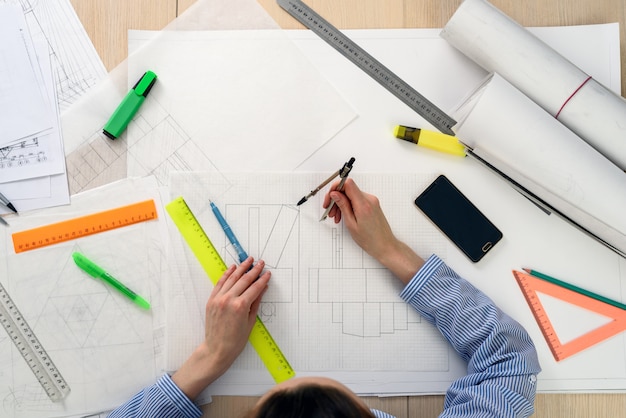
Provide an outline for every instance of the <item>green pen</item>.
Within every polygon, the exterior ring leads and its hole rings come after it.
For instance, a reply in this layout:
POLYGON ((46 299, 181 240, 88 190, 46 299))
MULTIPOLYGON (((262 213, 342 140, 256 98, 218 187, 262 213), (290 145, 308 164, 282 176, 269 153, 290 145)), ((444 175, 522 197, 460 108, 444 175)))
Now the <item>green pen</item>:
POLYGON ((148 70, 128 93, 114 112, 103 128, 103 134, 111 139, 115 139, 120 136, 140 108, 151 89, 156 81, 157 77, 155 73, 148 70))
POLYGON ((119 291, 133 301, 138 306, 145 309, 150 309, 150 303, 138 295, 90 260, 83 255, 75 251, 72 255, 74 262, 84 271, 93 277, 101 279, 119 291))
POLYGON ((626 304, 613 300, 590 291, 568 283, 558 279, 552 277, 532 269, 523 268, 524 271, 533 276, 543 280, 557 285, 575 292, 616 307, 621 309, 626 310, 626 304))

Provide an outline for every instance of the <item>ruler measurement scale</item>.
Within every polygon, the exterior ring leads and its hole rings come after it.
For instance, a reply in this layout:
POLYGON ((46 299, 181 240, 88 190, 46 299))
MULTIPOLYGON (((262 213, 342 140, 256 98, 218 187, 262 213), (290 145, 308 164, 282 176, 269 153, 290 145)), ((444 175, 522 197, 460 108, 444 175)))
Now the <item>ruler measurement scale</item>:
POLYGON ((300 1, 294 0, 277 0, 277 3, 293 17, 317 35, 376 81, 403 102, 443 133, 454 136, 455 132, 451 129, 457 122, 377 60, 308 6, 300 1))
POLYGON ((120 207, 35 228, 14 233, 12 235, 15 253, 18 253, 43 247, 122 227, 158 218, 154 200, 144 201, 120 207))
POLYGON ((0 321, 19 352, 51 400, 56 402, 61 400, 69 394, 70 388, 46 352, 34 333, 13 302, 5 288, 0 284, 0 321))
POLYGON ((611 305, 583 294, 533 276, 529 274, 513 271, 514 276, 549 347, 555 360, 559 361, 578 353, 615 335, 626 330, 626 310, 611 305), (566 343, 561 342, 537 293, 539 292, 613 319, 613 321, 588 332, 566 343))
MULTIPOLYGON (((226 264, 206 234, 182 197, 180 197, 166 205, 166 209, 176 226, 198 260, 214 286, 227 269, 226 264)), ((250 334, 249 341, 256 351, 277 384, 295 376, 295 372, 271 335, 259 317, 257 316, 255 323, 250 334)))

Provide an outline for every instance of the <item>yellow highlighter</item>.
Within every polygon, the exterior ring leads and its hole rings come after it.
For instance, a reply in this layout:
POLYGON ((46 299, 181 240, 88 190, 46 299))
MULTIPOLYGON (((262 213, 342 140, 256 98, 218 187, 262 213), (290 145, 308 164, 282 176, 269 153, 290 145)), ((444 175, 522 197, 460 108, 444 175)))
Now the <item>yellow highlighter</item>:
POLYGON ((415 144, 441 152, 459 156, 466 156, 466 150, 464 145, 460 143, 456 137, 442 133, 430 131, 399 125, 395 127, 394 132, 395 137, 404 140, 411 142, 415 144))

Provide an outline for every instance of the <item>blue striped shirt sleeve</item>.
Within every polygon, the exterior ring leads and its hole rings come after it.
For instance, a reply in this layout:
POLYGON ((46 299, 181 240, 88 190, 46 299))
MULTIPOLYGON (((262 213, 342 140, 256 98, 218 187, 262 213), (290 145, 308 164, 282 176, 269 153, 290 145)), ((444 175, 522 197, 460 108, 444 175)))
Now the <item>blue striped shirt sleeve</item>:
POLYGON ((381 411, 374 409, 370 409, 371 413, 373 414, 375 418, 396 418, 396 417, 381 411))
POLYGON ((485 295, 468 282, 461 278, 440 259, 433 254, 401 293, 401 297, 412 306, 428 321, 434 324, 459 354, 468 364, 468 374, 454 382, 446 393, 442 417, 527 417, 533 413, 536 388, 536 376, 541 370, 533 342, 523 327, 503 312, 485 295))
MULTIPOLYGON (((468 361, 468 374, 454 382, 447 391, 442 418, 461 417, 526 417, 532 415, 536 386, 536 375, 541 371, 534 346, 524 328, 496 307, 490 299, 444 264, 437 256, 432 255, 402 292, 400 296, 413 307, 428 321, 435 325, 464 360, 468 361)), ((182 392, 166 374, 153 385, 146 388, 110 414, 108 418, 133 417, 148 417, 199 418, 203 413, 182 392)), ((371 410, 376 418, 394 418, 384 412, 371 410)))
POLYGON ((146 388, 137 394, 127 402, 116 409, 109 414, 107 418, 153 418, 157 417, 180 418, 200 418, 203 412, 178 388, 169 375, 165 374, 153 385, 146 388))

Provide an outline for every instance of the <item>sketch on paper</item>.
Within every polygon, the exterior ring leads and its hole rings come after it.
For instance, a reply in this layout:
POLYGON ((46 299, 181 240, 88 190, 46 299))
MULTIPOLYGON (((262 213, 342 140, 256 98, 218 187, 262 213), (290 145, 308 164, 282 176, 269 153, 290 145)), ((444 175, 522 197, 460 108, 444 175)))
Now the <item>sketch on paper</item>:
MULTIPOLYGON (((167 274, 164 245, 161 240, 163 224, 148 222, 47 247, 37 251, 15 254, 6 250, 1 275, 6 277, 5 284, 13 299, 72 390, 72 394, 61 403, 52 403, 25 364, 19 357, 5 335, 0 335, 0 415, 18 418, 74 415, 90 411, 111 409, 124 400, 129 393, 154 381, 162 367, 163 337, 160 295, 162 277, 167 274), (153 309, 149 312, 139 309, 132 302, 103 282, 93 278, 76 266, 71 256, 75 250, 88 254, 115 277, 151 302, 153 309)), ((97 195, 87 195, 75 201, 72 209, 58 208, 75 215, 95 201, 127 203, 138 196, 155 197, 156 181, 137 179, 101 189, 97 195), (153 183, 154 189, 145 189, 153 183)), ((23 220, 22 227, 48 221, 48 217, 23 220)))
POLYGON ((176 121, 152 96, 148 96, 142 112, 138 113, 132 123, 134 138, 133 144, 129 146, 126 132, 114 141, 103 135, 100 129, 96 132, 81 146, 66 156, 70 194, 72 194, 91 189, 126 177, 129 170, 134 176, 143 176, 154 175, 161 185, 167 185, 170 171, 209 171, 215 169, 210 159, 176 121), (154 148, 158 143, 158 151, 154 148))
POLYGON ((61 110, 66 109, 95 84, 108 74, 105 68, 75 12, 70 0, 52 1, 22 0, 2 0, 7 2, 20 3, 33 39, 44 39, 49 47, 59 106, 61 110))
POLYGON ((0 169, 8 169, 17 166, 21 166, 29 164, 33 164, 46 161, 47 157, 45 151, 39 151, 39 137, 29 139, 20 141, 16 143, 6 145, 0 148, 0 169))
MULTIPOLYGON (((259 314, 297 373, 351 374, 370 373, 373 380, 376 371, 399 374, 412 373, 415 380, 422 376, 455 376, 459 371, 457 358, 438 331, 404 303, 398 295, 402 287, 394 277, 354 243, 343 223, 320 222, 322 193, 300 207, 295 204, 304 191, 323 180, 324 174, 242 174, 178 173, 172 177, 171 196, 183 196, 227 264, 236 263, 237 255, 214 218, 208 204, 208 197, 221 208, 231 227, 248 253, 257 259, 262 258, 272 273, 271 284, 264 296, 259 314), (387 355, 389 346, 395 347, 393 356, 387 355)), ((360 186, 378 195, 397 235, 421 253, 434 250, 445 259, 446 242, 428 222, 415 215, 415 207, 399 200, 398 194, 384 185, 418 190, 431 180, 429 176, 392 174, 363 175, 353 174, 360 186)), ((239 376, 264 376, 263 367, 253 350, 246 350, 220 382, 221 387, 230 390, 242 384, 239 376)), ((195 305, 195 312, 202 312, 209 286, 201 273, 191 271, 192 285, 185 283, 184 309, 189 311, 188 305, 195 305)), ((184 260, 176 260, 188 267, 196 262, 191 254, 184 260)), ((195 344, 197 330, 189 329, 189 344, 195 344)), ((168 314, 179 315, 179 308, 174 304, 168 314)), ((212 388, 214 394, 221 390, 212 388)))
MULTIPOLYGON (((161 33, 155 40, 153 32, 129 34, 145 44, 140 50, 146 57, 133 54, 129 59, 129 76, 148 65, 159 75, 159 80, 124 134, 113 142, 101 133, 102 126, 83 127, 76 135, 78 144, 67 156, 68 174, 71 194, 90 189, 105 182, 130 176, 154 175, 162 185, 167 185, 169 173, 173 171, 225 171, 235 167, 252 170, 269 167, 293 170, 355 117, 354 112, 319 73, 313 69, 297 48, 279 32, 266 33, 262 45, 265 51, 281 59, 266 59, 252 68, 249 64, 251 58, 245 55, 252 49, 259 56, 259 40, 257 35, 246 35, 217 31, 197 32, 174 31, 161 33), (293 91, 296 86, 301 89, 305 86, 327 101, 324 109, 296 96, 278 100, 281 91, 293 91), (301 142, 294 146, 293 129, 314 124, 316 128, 300 132, 301 142), (235 76, 235 81, 252 87, 232 90, 223 80, 235 76), (186 84, 194 80, 204 80, 192 87, 195 99, 191 101, 180 91, 188 91, 186 84), (179 60, 192 60, 194 65, 170 64, 179 60), (223 142, 239 143, 238 148, 222 147, 223 142), (281 149, 281 159, 274 158, 275 149, 281 149), (197 48, 206 51, 198 62, 197 48), (283 74, 286 67, 292 69, 289 75, 283 74), (193 70, 200 74, 187 74, 193 70), (271 90, 271 101, 267 92, 271 90)), ((100 95, 105 96, 111 91, 103 90, 100 95)), ((85 116, 74 124, 84 123, 85 116)))
POLYGON ((127 156, 126 151, 126 137, 123 136, 114 141, 107 138, 102 132, 98 131, 85 141, 83 145, 66 155, 66 162, 70 194, 73 195, 126 177, 127 156))

